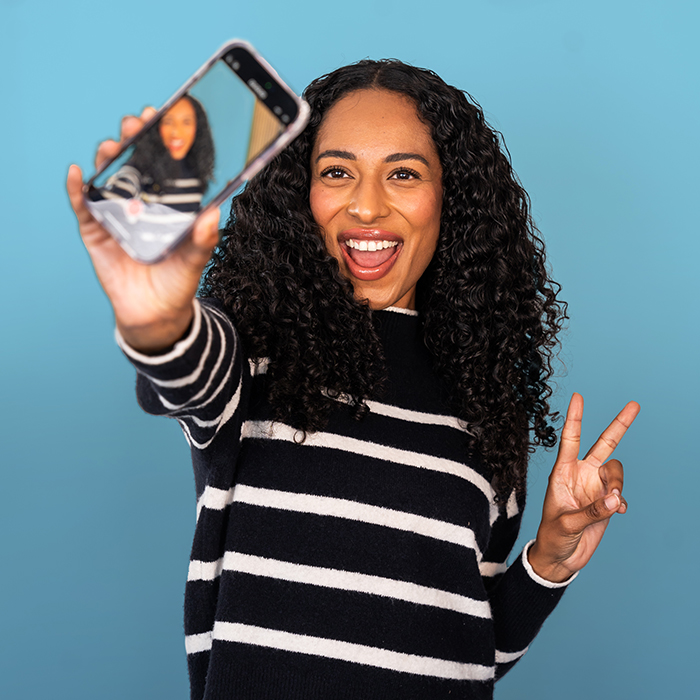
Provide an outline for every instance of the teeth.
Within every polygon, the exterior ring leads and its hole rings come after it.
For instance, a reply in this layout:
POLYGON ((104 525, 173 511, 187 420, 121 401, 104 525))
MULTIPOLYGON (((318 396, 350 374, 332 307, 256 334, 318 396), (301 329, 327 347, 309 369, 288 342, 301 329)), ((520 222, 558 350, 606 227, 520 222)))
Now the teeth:
POLYGON ((397 241, 379 240, 361 240, 349 239, 346 243, 347 246, 361 251, 369 251, 371 252, 381 250, 399 245, 397 241))

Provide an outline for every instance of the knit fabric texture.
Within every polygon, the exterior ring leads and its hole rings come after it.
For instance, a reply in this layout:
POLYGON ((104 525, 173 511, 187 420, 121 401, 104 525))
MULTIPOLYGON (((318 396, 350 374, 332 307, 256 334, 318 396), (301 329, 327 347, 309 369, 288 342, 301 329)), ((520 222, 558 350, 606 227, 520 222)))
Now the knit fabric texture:
POLYGON ((273 420, 267 394, 266 362, 249 363, 230 320, 214 300, 197 301, 190 333, 165 354, 146 357, 117 340, 137 370, 137 399, 147 412, 177 418, 191 447, 197 497, 197 520, 185 596, 185 639, 193 700, 229 698, 263 700, 493 698, 493 683, 523 655, 566 587, 541 580, 530 568, 525 552, 506 565, 520 527, 523 502, 513 494, 506 503, 496 504, 488 470, 473 452, 468 428, 450 414, 420 336, 418 316, 389 310, 373 313, 387 358, 387 392, 369 403, 370 413, 355 421, 341 397, 325 431, 306 434, 273 420))

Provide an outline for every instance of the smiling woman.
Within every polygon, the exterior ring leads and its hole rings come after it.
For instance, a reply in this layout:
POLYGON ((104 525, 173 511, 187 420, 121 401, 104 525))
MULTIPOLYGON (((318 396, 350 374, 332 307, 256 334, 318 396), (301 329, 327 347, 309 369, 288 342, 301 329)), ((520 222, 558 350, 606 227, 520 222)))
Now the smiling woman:
POLYGON ((188 95, 175 103, 163 116, 157 125, 147 130, 126 164, 108 180, 105 187, 100 189, 99 194, 106 199, 136 199, 151 205, 163 205, 174 211, 191 214, 198 213, 202 199, 213 176, 215 157, 213 141, 206 112, 198 100, 188 95))
POLYGON ((341 272, 352 281, 357 299, 366 299, 374 310, 392 306, 415 309, 417 284, 434 255, 439 235, 442 201, 442 167, 428 126, 419 119, 414 103, 401 94, 384 90, 361 90, 343 98, 330 109, 319 132, 312 154, 310 201, 313 217, 322 230, 327 249, 338 261, 341 272), (370 120, 363 118, 367 113, 380 118, 370 120))
POLYGON ((434 700, 452 698, 492 698, 494 683, 521 658, 568 584, 594 553, 612 514, 626 512, 621 464, 608 458, 639 410, 629 403, 582 461, 578 459, 582 399, 572 398, 536 539, 507 565, 522 518, 529 451, 533 445, 555 443, 548 401, 552 355, 565 310, 547 273, 543 245, 529 217, 528 200, 478 105, 434 74, 396 61, 362 61, 316 80, 304 92, 312 111, 308 129, 235 197, 222 241, 205 275, 202 300, 194 297, 218 239, 216 216, 204 215, 174 255, 149 268, 132 261, 91 217, 80 195, 80 172, 71 170, 68 186, 84 240, 115 312, 120 345, 138 371, 138 399, 146 411, 178 419, 191 447, 197 493, 197 523, 186 589, 185 628, 192 698, 434 700))

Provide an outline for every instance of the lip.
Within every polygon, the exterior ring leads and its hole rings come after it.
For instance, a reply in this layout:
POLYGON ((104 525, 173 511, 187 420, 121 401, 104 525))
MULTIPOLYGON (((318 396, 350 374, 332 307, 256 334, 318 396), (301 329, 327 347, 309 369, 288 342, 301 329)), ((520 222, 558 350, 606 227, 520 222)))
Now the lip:
POLYGON ((352 276, 359 280, 366 281, 374 281, 382 278, 389 273, 398 259, 403 247, 403 238, 393 233, 380 229, 362 229, 356 228, 343 230, 337 238, 343 257, 352 276), (346 242, 351 239, 358 240, 385 240, 398 242, 394 254, 380 266, 372 268, 364 268, 356 264, 349 254, 346 242))

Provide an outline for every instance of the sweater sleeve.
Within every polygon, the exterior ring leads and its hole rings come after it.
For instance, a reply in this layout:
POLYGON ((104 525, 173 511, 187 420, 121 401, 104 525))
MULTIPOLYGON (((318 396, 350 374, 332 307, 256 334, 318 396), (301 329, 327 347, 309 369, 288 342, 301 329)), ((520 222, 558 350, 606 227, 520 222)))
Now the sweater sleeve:
POLYGON ((513 493, 493 525, 491 538, 480 566, 484 584, 489 596, 494 625, 496 650, 495 654, 496 670, 496 680, 502 677, 526 652, 546 619, 556 606, 569 583, 575 578, 577 574, 561 584, 547 581, 536 574, 529 563, 527 553, 534 540, 529 542, 508 567, 507 560, 518 536, 524 503, 513 493))
POLYGON ((116 336, 118 344, 137 370, 137 396, 140 406, 149 414, 169 416, 178 420, 190 445, 199 450, 204 450, 212 443, 219 432, 236 413, 240 405, 244 373, 244 363, 237 335, 230 319, 212 302, 195 300, 193 320, 187 335, 165 353, 155 356, 145 355, 129 347, 117 331, 116 336))

